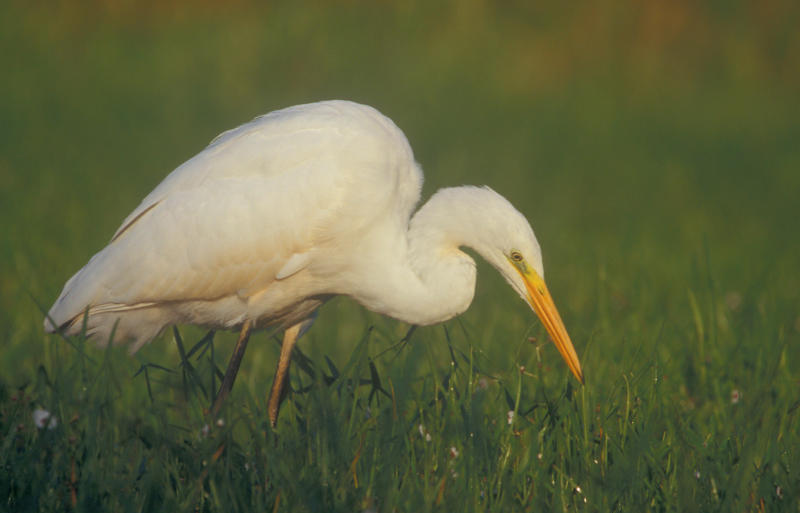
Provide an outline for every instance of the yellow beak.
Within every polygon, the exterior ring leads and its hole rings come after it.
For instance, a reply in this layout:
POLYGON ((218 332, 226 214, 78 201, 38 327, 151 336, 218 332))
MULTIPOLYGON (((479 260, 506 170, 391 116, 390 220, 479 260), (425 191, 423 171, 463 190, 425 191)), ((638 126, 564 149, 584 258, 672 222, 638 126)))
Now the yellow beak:
POLYGON ((524 269, 518 269, 523 278, 528 292, 528 301, 531 307, 541 320, 561 355, 576 378, 583 384, 584 379, 579 360, 572 343, 543 279, 533 270, 528 266, 524 266, 524 269))

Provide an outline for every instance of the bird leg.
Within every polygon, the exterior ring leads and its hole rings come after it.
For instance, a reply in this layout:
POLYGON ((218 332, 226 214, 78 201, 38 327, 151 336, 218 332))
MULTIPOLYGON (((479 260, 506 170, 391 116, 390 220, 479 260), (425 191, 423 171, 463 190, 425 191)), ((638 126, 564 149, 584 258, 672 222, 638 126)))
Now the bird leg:
POLYGON ((231 358, 218 393, 214 401, 211 411, 212 417, 217 417, 223 403, 229 394, 231 390, 242 360, 248 342, 252 327, 252 323, 248 318, 243 325, 231 358))
POLYGON ((302 322, 289 327, 285 332, 284 337, 282 342, 280 355, 268 401, 268 411, 272 428, 276 426, 280 407, 285 395, 285 387, 292 351, 299 336, 304 323, 302 322))

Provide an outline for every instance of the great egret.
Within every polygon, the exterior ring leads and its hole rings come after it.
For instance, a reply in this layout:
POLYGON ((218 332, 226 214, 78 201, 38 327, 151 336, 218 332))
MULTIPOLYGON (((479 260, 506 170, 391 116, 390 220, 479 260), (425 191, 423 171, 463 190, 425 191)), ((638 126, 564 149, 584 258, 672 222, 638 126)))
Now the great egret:
POLYGON ((88 335, 106 344, 113 333, 115 342, 129 341, 133 352, 172 324, 194 324, 216 329, 241 329, 238 342, 213 408, 215 412, 230 389, 252 328, 276 325, 286 330, 268 404, 271 422, 275 425, 295 340, 312 324, 316 310, 333 295, 348 295, 370 310, 416 325, 438 324, 466 311, 473 298, 476 279, 476 262, 459 248, 470 247, 489 262, 536 312, 577 380, 584 382, 579 360, 545 283, 540 248, 528 221, 506 199, 487 187, 466 186, 440 189, 411 217, 420 196, 423 174, 402 131, 392 121, 369 106, 343 101, 325 101, 272 112, 218 136, 208 147, 170 173, 123 222, 107 245, 68 281, 43 323, 48 332, 80 333, 85 317, 88 335))

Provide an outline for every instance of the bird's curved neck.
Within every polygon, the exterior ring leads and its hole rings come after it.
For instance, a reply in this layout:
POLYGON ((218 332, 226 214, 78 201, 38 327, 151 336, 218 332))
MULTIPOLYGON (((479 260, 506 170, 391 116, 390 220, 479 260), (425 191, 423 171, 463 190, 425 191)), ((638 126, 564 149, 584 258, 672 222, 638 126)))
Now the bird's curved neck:
POLYGON ((384 303, 371 309, 413 324, 427 325, 445 321, 463 312, 469 307, 474 295, 476 279, 476 266, 474 260, 459 248, 464 245, 481 251, 474 235, 476 213, 470 209, 472 205, 464 195, 459 193, 459 188, 440 190, 411 218, 407 232, 405 251, 397 251, 398 258, 402 260, 395 268, 403 268, 402 272, 393 274, 384 284, 390 290, 384 290, 384 303))

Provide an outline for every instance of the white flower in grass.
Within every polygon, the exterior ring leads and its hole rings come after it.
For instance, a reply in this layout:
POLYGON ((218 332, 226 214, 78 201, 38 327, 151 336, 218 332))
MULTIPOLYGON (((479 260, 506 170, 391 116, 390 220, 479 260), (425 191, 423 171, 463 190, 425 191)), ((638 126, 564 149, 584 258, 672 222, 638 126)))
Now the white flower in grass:
POLYGON ((218 418, 216 422, 216 425, 221 428, 224 427, 225 423, 224 419, 222 418, 218 418))
POLYGON ((700 479, 700 472, 697 470, 694 471, 694 476, 696 479, 700 479))
POLYGON ((208 437, 211 431, 211 428, 209 424, 204 424, 204 425, 201 429, 201 435, 204 437, 208 437))
POLYGON ((741 399, 741 395, 738 389, 733 389, 731 392, 731 403, 733 404, 737 404, 740 400, 741 399))
POLYGON ((459 452, 457 448, 455 446, 451 446, 450 448, 450 452, 451 458, 455 459, 456 458, 459 456, 459 452))
POLYGON ((514 419, 515 413, 513 410, 509 410, 507 413, 507 421, 509 425, 511 425, 514 419))
POLYGON ((54 429, 57 425, 57 418, 48 411, 43 409, 38 408, 33 411, 32 417, 35 424, 37 428, 42 429, 46 427, 49 429, 54 429))
POLYGON ((419 429, 420 436, 424 438, 426 442, 430 442, 432 439, 430 433, 427 432, 424 426, 425 425, 420 424, 418 429, 419 429))

